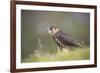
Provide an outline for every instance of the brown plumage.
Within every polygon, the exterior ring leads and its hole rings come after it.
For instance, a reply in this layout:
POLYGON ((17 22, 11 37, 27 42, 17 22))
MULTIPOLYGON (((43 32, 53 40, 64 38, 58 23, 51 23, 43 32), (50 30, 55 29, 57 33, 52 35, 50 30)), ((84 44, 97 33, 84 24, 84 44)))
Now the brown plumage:
POLYGON ((56 25, 53 26, 50 26, 48 30, 48 32, 52 37, 55 41, 60 49, 65 48, 66 49, 67 47, 67 49, 71 47, 80 47, 82 46, 70 37, 72 36, 70 36, 58 28, 54 26, 56 25))

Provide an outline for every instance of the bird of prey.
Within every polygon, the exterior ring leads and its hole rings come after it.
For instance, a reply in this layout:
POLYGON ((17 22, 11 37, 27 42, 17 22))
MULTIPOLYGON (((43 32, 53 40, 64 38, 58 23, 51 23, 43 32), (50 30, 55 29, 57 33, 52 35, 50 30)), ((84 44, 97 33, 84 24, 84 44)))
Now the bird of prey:
POLYGON ((54 25, 52 27, 51 24, 48 28, 48 32, 55 41, 60 49, 62 50, 63 48, 68 49, 72 47, 80 47, 82 46, 78 43, 73 39, 72 39, 70 35, 64 32, 60 29, 54 25))

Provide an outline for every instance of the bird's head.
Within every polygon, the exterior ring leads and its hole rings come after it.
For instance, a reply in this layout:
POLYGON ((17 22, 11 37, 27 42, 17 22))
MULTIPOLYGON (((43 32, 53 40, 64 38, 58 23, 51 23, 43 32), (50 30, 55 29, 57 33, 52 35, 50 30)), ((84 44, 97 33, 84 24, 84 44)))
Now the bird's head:
POLYGON ((49 25, 48 29, 48 33, 52 36, 56 34, 60 29, 55 26, 55 23, 53 26, 49 25))

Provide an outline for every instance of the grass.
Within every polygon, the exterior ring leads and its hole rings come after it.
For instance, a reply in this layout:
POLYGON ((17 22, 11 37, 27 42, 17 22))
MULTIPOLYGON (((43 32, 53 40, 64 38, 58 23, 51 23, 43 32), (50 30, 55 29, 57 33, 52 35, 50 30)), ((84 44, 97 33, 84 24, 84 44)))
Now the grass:
POLYGON ((42 43, 41 45, 41 41, 39 38, 38 47, 37 51, 36 49, 34 53, 29 56, 30 57, 23 59, 25 60, 22 60, 23 63, 27 63, 31 62, 29 63, 34 62, 44 62, 57 61, 62 61, 75 60, 86 60, 90 58, 90 51, 89 47, 79 48, 74 48, 70 50, 65 49, 61 50, 57 49, 56 52, 52 53, 47 49, 44 49, 42 43))
POLYGON ((56 61, 60 61, 73 60, 85 60, 90 58, 90 52, 89 48, 74 48, 74 50, 71 50, 69 51, 65 49, 61 51, 60 50, 56 50, 58 51, 54 54, 52 54, 45 52, 35 51, 35 54, 31 55, 30 56, 30 57, 23 60, 22 62, 26 63, 29 62, 45 62, 56 61))

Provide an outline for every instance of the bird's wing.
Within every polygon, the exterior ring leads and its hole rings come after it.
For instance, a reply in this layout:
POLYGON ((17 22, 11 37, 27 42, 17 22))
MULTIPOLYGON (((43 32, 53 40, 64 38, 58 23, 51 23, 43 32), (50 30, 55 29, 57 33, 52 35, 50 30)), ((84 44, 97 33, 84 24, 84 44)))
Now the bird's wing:
POLYGON ((67 34, 62 31, 59 31, 56 35, 56 37, 59 41, 65 45, 68 44, 66 45, 70 44, 68 45, 72 44, 75 44, 75 41, 67 34))

